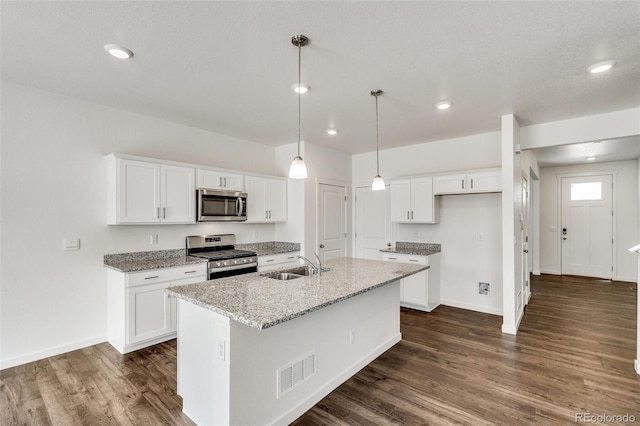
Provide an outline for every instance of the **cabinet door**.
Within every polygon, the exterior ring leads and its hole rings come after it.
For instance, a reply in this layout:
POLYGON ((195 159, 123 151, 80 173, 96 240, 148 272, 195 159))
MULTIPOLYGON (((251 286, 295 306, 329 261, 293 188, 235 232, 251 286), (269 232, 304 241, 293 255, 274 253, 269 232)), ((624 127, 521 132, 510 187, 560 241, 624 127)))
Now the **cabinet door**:
POLYGON ((195 223, 195 170, 192 168, 175 166, 161 165, 162 211, 162 217, 161 221, 165 223, 195 223))
POLYGON ((120 178, 118 199, 119 223, 149 223, 160 222, 160 197, 161 199, 160 165, 152 163, 132 160, 122 159, 119 168, 120 178))
POLYGON ((224 189, 229 190, 244 191, 244 175, 228 174, 224 174, 222 177, 222 181, 224 189))
POLYGON ((128 334, 126 340, 126 344, 133 344, 164 335, 170 333, 172 328, 171 321, 171 301, 168 296, 164 291, 168 284, 167 282, 154 284, 144 285, 128 288, 128 334))
POLYGON ((426 271, 422 271, 422 272, 409 276, 401 280, 402 287, 401 298, 401 302, 409 304, 416 305, 423 307, 426 307, 427 303, 427 290, 426 271))
POLYGON ((462 193, 466 192, 466 174, 458 174, 455 175, 438 176, 434 178, 434 195, 451 194, 462 193))
POLYGON ((198 188, 218 189, 222 189, 223 179, 223 174, 220 172, 208 170, 198 169, 197 174, 198 184, 198 188))
POLYGON ((467 177, 467 184, 468 192, 501 192, 501 171, 492 171, 490 172, 484 172, 470 173, 467 177))
POLYGON ((267 208, 268 212, 268 220, 274 222, 283 222, 287 220, 287 182, 283 180, 268 180, 267 183, 269 189, 268 192, 267 208))
POLYGON ((404 180, 395 180, 390 182, 390 199, 391 205, 390 210, 392 222, 410 222, 411 202, 411 180, 408 179, 404 180))
POLYGON ((267 198, 266 194, 267 188, 265 179, 251 176, 247 176, 245 180, 247 197, 247 221, 254 222, 263 222, 267 221, 268 211, 266 200, 267 198))
POLYGON ((411 181, 411 194, 412 206, 411 217, 413 222, 428 223, 434 223, 434 206, 433 183, 433 178, 418 178, 411 181))

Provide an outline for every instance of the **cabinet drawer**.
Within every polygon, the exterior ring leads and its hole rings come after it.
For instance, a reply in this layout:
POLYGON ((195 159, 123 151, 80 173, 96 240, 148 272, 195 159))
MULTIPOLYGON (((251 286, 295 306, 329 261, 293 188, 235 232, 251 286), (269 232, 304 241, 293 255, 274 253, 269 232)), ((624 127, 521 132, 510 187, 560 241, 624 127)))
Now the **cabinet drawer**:
POLYGON ((202 276, 206 275, 206 263, 202 263, 200 264, 196 264, 171 268, 164 268, 132 273, 127 273, 127 287, 156 283, 187 278, 194 276, 202 276))
POLYGON ((383 261, 393 261, 403 263, 408 263, 424 265, 428 265, 428 256, 412 255, 407 254, 389 253, 383 253, 383 261))
POLYGON ((289 253, 285 253, 275 255, 261 256, 258 257, 258 267, 268 266, 273 265, 280 264, 284 263, 297 262, 297 257, 299 254, 299 252, 293 252, 289 253))

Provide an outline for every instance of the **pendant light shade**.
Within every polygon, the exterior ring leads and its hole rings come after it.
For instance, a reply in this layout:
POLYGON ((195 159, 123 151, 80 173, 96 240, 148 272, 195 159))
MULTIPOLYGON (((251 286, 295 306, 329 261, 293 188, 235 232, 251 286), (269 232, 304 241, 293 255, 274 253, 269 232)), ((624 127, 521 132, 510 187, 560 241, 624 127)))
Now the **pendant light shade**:
POLYGON ((379 140, 378 117, 378 97, 384 93, 383 91, 378 89, 379 90, 373 90, 369 93, 375 97, 376 107, 376 147, 377 169, 377 173, 373 180, 372 185, 372 190, 386 190, 385 184, 383 179, 380 175, 379 168, 379 140))
MULTIPOLYGON (((297 91, 298 95, 298 134, 297 155, 294 159, 290 167, 289 174, 289 178, 298 179, 307 179, 307 170, 306 165, 300 154, 301 136, 301 91, 297 91)), ((297 87, 301 87, 301 47, 308 45, 309 39, 303 35, 296 35, 292 37, 291 41, 293 45, 298 47, 298 83, 297 87)))

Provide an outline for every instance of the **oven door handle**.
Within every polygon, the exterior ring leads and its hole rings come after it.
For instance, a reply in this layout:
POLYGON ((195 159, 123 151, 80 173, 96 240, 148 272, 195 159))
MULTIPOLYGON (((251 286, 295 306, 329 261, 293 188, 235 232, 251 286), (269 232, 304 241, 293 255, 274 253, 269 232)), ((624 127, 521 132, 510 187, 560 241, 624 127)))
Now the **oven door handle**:
POLYGON ((252 262, 254 263, 246 263, 242 264, 216 268, 209 268, 208 271, 210 273, 220 272, 224 272, 234 270, 245 269, 249 269, 253 268, 257 266, 257 262, 252 262))

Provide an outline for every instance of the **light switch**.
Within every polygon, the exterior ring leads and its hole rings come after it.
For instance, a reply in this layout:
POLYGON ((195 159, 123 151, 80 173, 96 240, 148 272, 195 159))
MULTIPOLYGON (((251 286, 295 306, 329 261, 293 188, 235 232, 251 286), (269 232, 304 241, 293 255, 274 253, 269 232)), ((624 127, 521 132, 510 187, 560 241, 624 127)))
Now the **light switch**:
POLYGON ((217 356, 219 360, 225 361, 226 343, 224 339, 218 338, 217 337, 216 342, 217 356))
POLYGON ((157 245, 158 243, 158 234, 151 234, 150 237, 150 244, 153 245, 157 245))
POLYGON ((63 242, 63 250, 65 251, 78 250, 80 249, 80 239, 64 239, 63 242))

